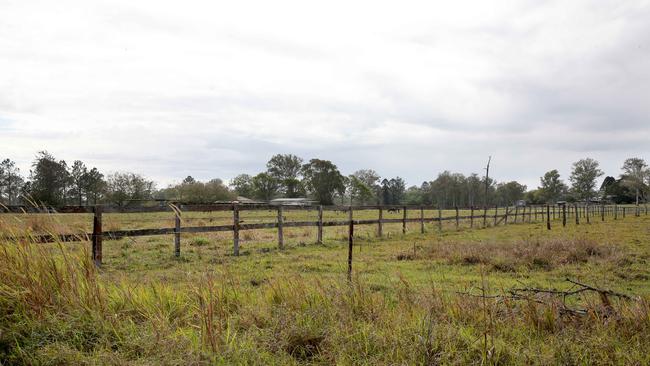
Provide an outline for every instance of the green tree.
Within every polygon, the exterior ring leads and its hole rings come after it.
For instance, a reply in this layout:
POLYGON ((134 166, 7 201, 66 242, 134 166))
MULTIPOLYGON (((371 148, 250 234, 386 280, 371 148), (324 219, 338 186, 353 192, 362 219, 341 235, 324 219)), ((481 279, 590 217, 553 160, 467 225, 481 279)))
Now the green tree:
POLYGON ((230 187, 240 196, 247 197, 245 198, 250 198, 254 197, 253 179, 250 175, 246 174, 240 174, 233 178, 230 183, 230 187))
POLYGON ((375 193, 372 187, 371 187, 365 182, 354 175, 350 175, 347 181, 349 195, 351 204, 367 204, 375 200, 375 193))
POLYGON ((635 192, 627 185, 623 183, 622 179, 617 179, 611 176, 607 176, 603 181, 600 189, 603 197, 612 201, 618 204, 627 203, 631 203, 635 202, 635 192))
POLYGON ((573 169, 570 176, 570 180, 572 184, 572 189, 576 196, 576 198, 587 201, 591 199, 595 195, 596 179, 604 174, 599 168, 599 164, 596 160, 589 158, 585 158, 573 163, 573 169))
POLYGON ((0 202, 4 202, 6 204, 17 204, 19 195, 24 182, 19 169, 11 159, 4 159, 0 164, 0 202))
POLYGON ((70 170, 70 179, 71 185, 70 194, 75 198, 77 205, 81 206, 83 201, 84 187, 84 180, 88 172, 87 168, 82 161, 76 160, 73 164, 70 170))
POLYGON ((109 201, 118 205, 123 205, 127 203, 131 200, 142 200, 151 199, 155 190, 155 183, 138 174, 129 172, 116 172, 108 176, 107 183, 107 198, 109 201))
POLYGON ((516 203, 516 201, 520 200, 524 198, 527 187, 515 181, 510 182, 497 184, 496 191, 497 202, 498 204, 510 206, 516 203))
POLYGON ((560 173, 554 169, 547 172, 540 179, 541 186, 538 188, 542 199, 547 203, 554 203, 558 201, 566 192, 568 188, 564 182, 560 178, 560 173))
POLYGON ((635 193, 635 202, 638 206, 640 196, 644 193, 647 188, 646 181, 650 175, 650 171, 645 161, 639 158, 627 158, 624 163, 622 169, 624 173, 621 175, 622 183, 636 192, 635 193))
POLYGON ((279 183, 277 179, 273 176, 267 173, 260 173, 252 178, 252 186, 254 194, 254 197, 265 201, 269 201, 274 198, 278 191, 279 183))
POLYGON ((279 185, 279 189, 286 197, 291 198, 297 197, 305 193, 301 186, 300 176, 303 161, 300 157, 290 154, 276 154, 267 163, 267 172, 276 179, 279 185))
POLYGON ((66 162, 62 160, 58 162, 54 156, 46 151, 42 151, 38 153, 32 165, 32 169, 30 173, 29 195, 36 203, 56 206, 65 204, 65 200, 70 180, 66 162))
POLYGON ((311 159, 307 164, 303 165, 302 170, 306 185, 306 187, 319 202, 324 205, 329 205, 333 204, 335 194, 343 195, 345 192, 345 178, 331 161, 316 159, 311 159))
POLYGON ((87 205, 92 198, 93 204, 97 204, 101 198, 106 189, 107 185, 106 181, 104 179, 104 175, 96 168, 94 167, 85 173, 82 179, 82 186, 87 205))

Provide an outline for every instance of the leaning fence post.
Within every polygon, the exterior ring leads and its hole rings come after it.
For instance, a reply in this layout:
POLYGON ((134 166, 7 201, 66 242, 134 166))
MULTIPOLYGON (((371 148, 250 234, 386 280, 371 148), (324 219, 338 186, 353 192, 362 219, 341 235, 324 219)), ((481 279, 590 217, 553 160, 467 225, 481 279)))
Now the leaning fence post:
POLYGON ((102 242, 103 238, 102 231, 102 206, 95 205, 93 211, 94 214, 93 219, 93 223, 92 246, 92 259, 96 266, 101 266, 102 262, 102 242))
POLYGON ((383 236, 383 222, 382 224, 383 216, 383 208, 381 205, 379 208, 378 227, 378 235, 381 239, 383 236))
POLYGON ((517 222, 517 220, 518 216, 519 206, 516 205, 515 208, 514 223, 515 225, 517 222))
POLYGON ((348 280, 351 281, 352 279, 352 263, 353 245, 354 227, 353 214, 353 210, 351 205, 349 208, 349 226, 348 249, 348 280))
POLYGON ((233 252, 235 256, 239 256, 239 224, 240 226, 239 210, 238 203, 233 203, 233 252))
POLYGON ((278 208, 277 212, 278 232, 278 245, 279 249, 283 249, 284 247, 283 234, 283 209, 282 205, 279 205, 278 208))
POLYGON ((322 205, 318 205, 318 218, 317 237, 317 241, 318 245, 323 243, 323 209, 322 205))
POLYGON ((547 230, 551 230, 551 224, 550 219, 551 221, 550 210, 550 205, 547 204, 546 207, 546 212, 547 230))
POLYGON ((508 223, 509 206, 509 205, 505 207, 506 212, 505 210, 504 221, 504 225, 507 225, 508 223))
POLYGON ((402 227, 402 231, 404 235, 406 232, 407 213, 407 207, 405 206, 403 206, 403 212, 402 227))
POLYGON ((179 207, 178 207, 174 210, 175 212, 175 219, 174 242, 174 253, 176 257, 180 257, 181 242, 181 212, 179 207))
POLYGON ((425 233, 424 216, 424 210, 423 206, 420 206, 420 225, 421 233, 423 234, 425 233))

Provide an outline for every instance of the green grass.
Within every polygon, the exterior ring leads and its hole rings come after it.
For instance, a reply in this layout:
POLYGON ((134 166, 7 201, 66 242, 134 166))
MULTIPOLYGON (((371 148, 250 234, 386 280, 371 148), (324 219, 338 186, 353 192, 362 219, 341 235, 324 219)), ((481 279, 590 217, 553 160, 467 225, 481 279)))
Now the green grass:
MULTIPOLYGON (((347 281, 347 227, 326 228, 324 245, 316 245, 314 228, 285 228, 285 250, 278 250, 275 230, 242 231, 241 256, 232 256, 232 232, 182 236, 181 258, 174 258, 172 236, 145 237, 104 242, 104 265, 97 271, 89 260, 89 243, 57 243, 44 245, 0 243, 0 360, 7 364, 279 364, 650 364, 650 228, 650 216, 629 217, 615 221, 610 217, 577 226, 570 221, 565 229, 556 221, 549 232, 544 223, 510 225, 484 229, 455 228, 454 222, 447 222, 441 234, 436 223, 426 225, 426 234, 419 234, 419 224, 410 224, 407 235, 401 235, 401 224, 385 224, 383 240, 375 237, 376 226, 355 227, 353 283, 347 281), (609 297, 610 306, 596 294, 584 293, 567 299, 570 307, 588 310, 586 315, 567 315, 561 311, 561 299, 541 295, 527 301, 502 298, 485 299, 467 294, 507 294, 509 289, 520 287, 569 289, 566 278, 632 295, 632 302, 609 297)), ((162 214, 115 216, 129 228, 143 227, 162 214)), ((84 224, 85 217, 54 218, 61 227, 84 224)))

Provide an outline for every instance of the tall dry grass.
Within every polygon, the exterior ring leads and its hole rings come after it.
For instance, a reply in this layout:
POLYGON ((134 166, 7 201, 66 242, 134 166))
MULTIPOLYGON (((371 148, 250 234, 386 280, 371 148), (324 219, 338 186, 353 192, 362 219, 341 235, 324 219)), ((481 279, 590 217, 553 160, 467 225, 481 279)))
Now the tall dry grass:
MULTIPOLYGON (((292 276, 251 284, 243 283, 225 267, 218 271, 208 271, 191 286, 179 287, 169 284, 141 285, 127 279, 107 284, 85 251, 70 253, 62 245, 2 242, 0 251, 0 359, 7 364, 353 364, 642 364, 650 362, 650 303, 646 297, 624 302, 613 299, 606 307, 599 297, 586 295, 575 305, 586 309, 585 315, 566 314, 556 299, 535 297, 528 300, 461 295, 439 288, 433 283, 427 288, 416 288, 403 276, 381 286, 358 279, 348 283, 345 278, 324 280, 311 276, 292 276)), ((556 253, 555 264, 584 257, 616 255, 589 242, 573 252, 558 256, 556 252, 569 249, 553 242, 528 249, 517 246, 499 248, 499 255, 509 258, 535 258, 545 253, 556 253)), ((425 255, 450 258, 475 248, 442 246, 425 255)), ((483 290, 490 294, 489 278, 484 278, 483 290)))

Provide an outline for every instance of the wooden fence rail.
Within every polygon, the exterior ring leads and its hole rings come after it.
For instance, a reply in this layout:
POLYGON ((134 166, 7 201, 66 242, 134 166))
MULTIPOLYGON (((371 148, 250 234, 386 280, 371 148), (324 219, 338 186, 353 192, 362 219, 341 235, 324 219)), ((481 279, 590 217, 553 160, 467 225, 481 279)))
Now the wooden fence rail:
MULTIPOLYGON (((377 225, 377 236, 383 237, 383 224, 401 223, 402 233, 406 235, 408 223, 420 223, 420 233, 425 233, 425 224, 437 222, 440 232, 444 221, 454 221, 454 226, 458 231, 461 221, 469 220, 469 228, 474 227, 474 219, 482 219, 483 227, 487 227, 487 207, 481 213, 473 207, 468 208, 470 215, 460 215, 459 208, 455 207, 453 216, 442 217, 442 209, 434 206, 384 206, 380 205, 366 206, 283 206, 256 204, 233 204, 187 205, 172 205, 161 207, 70 206, 55 208, 38 208, 23 206, 0 206, 0 213, 86 213, 93 214, 93 229, 91 233, 71 234, 53 234, 37 235, 12 239, 28 239, 36 242, 73 241, 92 241, 92 259, 99 266, 102 262, 102 240, 113 240, 129 237, 160 235, 174 235, 174 256, 181 256, 181 234, 233 231, 233 254, 239 256, 239 232, 243 230, 277 229, 278 237, 278 247, 283 250, 284 244, 283 229, 293 227, 317 227, 317 243, 323 243, 323 227, 349 226, 349 247, 351 251, 353 240, 354 225, 377 225), (102 213, 152 213, 154 212, 174 212, 174 227, 162 228, 102 231, 102 213), (232 211, 233 224, 209 226, 182 226, 182 212, 212 212, 214 211, 232 211), (277 211, 277 222, 259 223, 241 223, 240 211, 261 211, 259 210, 277 211), (317 211, 317 221, 284 221, 284 211, 317 211), (348 220, 323 220, 323 211, 335 211, 348 213, 348 220), (378 210, 378 219, 354 219, 352 212, 378 210), (384 218, 383 212, 398 212, 402 210, 402 218, 384 218), (425 210, 437 212, 437 217, 425 217, 425 210), (410 219, 407 215, 409 211, 419 212, 419 217, 410 219)), ((554 205, 533 206, 515 207, 503 207, 500 214, 498 206, 494 208, 493 226, 509 223, 509 217, 513 223, 538 221, 539 216, 546 223, 547 229, 551 231, 551 221, 560 219, 564 228, 567 223, 567 218, 574 216, 576 225, 580 224, 579 217, 585 217, 588 224, 591 217, 600 217, 601 221, 605 221, 606 216, 613 216, 614 221, 625 217, 631 207, 636 217, 643 211, 648 214, 647 204, 642 211, 640 206, 630 207, 614 205, 594 205, 562 204, 557 208, 560 215, 556 218, 554 205)), ((351 271, 352 252, 349 256, 349 267, 351 271)))

